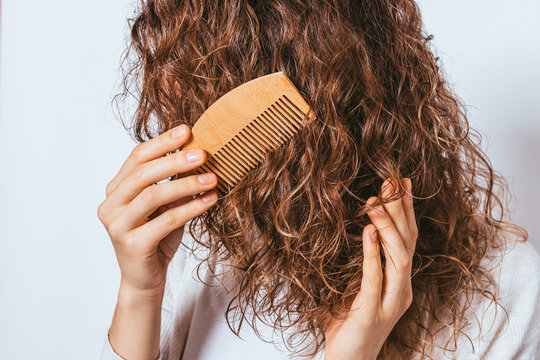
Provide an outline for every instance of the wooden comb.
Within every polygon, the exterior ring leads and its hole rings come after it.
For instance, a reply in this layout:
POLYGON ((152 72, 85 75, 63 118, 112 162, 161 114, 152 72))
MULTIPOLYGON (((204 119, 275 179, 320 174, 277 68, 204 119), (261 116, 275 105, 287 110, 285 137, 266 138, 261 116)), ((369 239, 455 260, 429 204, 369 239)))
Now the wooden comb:
POLYGON ((196 173, 214 172, 218 178, 217 189, 223 196, 242 179, 251 170, 258 166, 268 153, 284 144, 304 125, 307 119, 315 119, 314 113, 288 77, 282 72, 277 72, 248 81, 229 91, 213 103, 200 117, 192 128, 190 140, 182 146, 182 151, 197 148, 207 151, 207 161, 195 170, 196 173))

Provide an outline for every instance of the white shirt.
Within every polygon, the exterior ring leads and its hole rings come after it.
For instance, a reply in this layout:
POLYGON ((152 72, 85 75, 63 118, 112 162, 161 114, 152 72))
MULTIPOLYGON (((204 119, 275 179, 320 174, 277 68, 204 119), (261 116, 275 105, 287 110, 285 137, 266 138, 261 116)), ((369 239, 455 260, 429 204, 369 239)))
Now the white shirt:
MULTIPOLYGON (((274 339, 276 344, 267 343, 258 338, 249 325, 244 324, 240 333, 242 339, 238 338, 229 328, 223 316, 230 297, 223 287, 210 287, 196 280, 194 269, 198 263, 192 255, 181 246, 169 266, 162 310, 160 354, 159 360, 246 360, 250 359, 265 360, 288 359, 290 354, 286 349, 279 334, 273 334, 272 329, 259 324, 264 339, 274 339)), ((491 359, 495 360, 520 359, 540 359, 540 255, 529 242, 511 243, 504 252, 498 251, 496 255, 506 253, 504 257, 485 258, 482 264, 493 267, 491 272, 498 285, 499 303, 507 310, 509 318, 505 319, 504 312, 482 296, 474 303, 467 316, 471 324, 464 330, 471 340, 462 336, 458 337, 456 351, 443 353, 435 347, 433 355, 434 359, 491 359), (480 334, 479 321, 483 322, 480 334), (503 335, 497 338, 498 333, 503 335)), ((106 335, 100 360, 118 360, 123 359, 113 351, 106 335)), ((449 335, 441 332, 434 341, 444 347, 449 335)), ((322 352, 317 355, 316 359, 323 359, 322 352)), ((189 234, 185 234, 183 239, 190 238, 189 234)))

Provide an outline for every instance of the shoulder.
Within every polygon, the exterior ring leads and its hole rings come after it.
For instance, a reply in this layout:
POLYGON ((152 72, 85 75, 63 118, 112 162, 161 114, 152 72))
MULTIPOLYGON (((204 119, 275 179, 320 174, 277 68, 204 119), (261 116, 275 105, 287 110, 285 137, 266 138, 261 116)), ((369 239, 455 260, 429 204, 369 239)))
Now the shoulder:
POLYGON ((500 300, 507 306, 520 314, 531 313, 535 310, 537 310, 535 306, 540 298, 540 256, 538 252, 529 241, 508 241, 501 248, 495 249, 492 252, 485 260, 485 266, 491 273, 496 283, 496 290, 500 300))
POLYGON ((532 359, 540 355, 540 325, 538 321, 540 314, 540 256, 538 252, 529 241, 506 241, 501 247, 492 249, 483 260, 483 264, 486 270, 490 272, 495 282, 495 289, 490 289, 495 297, 495 301, 485 296, 479 294, 474 297, 467 315, 469 326, 466 330, 468 338, 462 342, 461 350, 466 349, 466 353, 461 351, 460 358, 485 359, 532 359))
POLYGON ((540 274, 540 256, 538 252, 534 247, 530 241, 515 241, 507 240, 502 247, 493 249, 492 254, 488 258, 489 262, 499 259, 503 260, 499 263, 504 267, 508 267, 510 266, 514 268, 515 276, 522 275, 536 275, 540 274))

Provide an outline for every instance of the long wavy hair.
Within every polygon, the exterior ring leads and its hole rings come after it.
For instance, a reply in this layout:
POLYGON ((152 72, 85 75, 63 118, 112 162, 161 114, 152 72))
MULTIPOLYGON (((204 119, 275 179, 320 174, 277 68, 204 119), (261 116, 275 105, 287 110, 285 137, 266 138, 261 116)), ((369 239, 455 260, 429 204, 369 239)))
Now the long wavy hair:
MULTIPOLYGON (((507 186, 503 178, 495 172, 481 147, 481 135, 469 126, 464 105, 451 90, 430 47, 431 37, 423 31, 418 5, 413 0, 218 0, 143 0, 130 21, 131 38, 123 58, 123 89, 114 100, 123 100, 131 93, 139 104, 128 128, 139 143, 183 123, 192 126, 205 109, 229 90, 254 78, 283 70, 315 111, 318 118, 266 158, 213 207, 188 224, 197 247, 207 250, 200 263, 209 265, 212 278, 222 280, 226 273, 237 279, 226 315, 230 327, 237 335, 244 320, 257 332, 260 321, 285 335, 285 344, 298 355, 312 356, 324 347, 324 325, 329 318, 344 318, 362 280, 362 230, 368 222, 366 199, 377 194, 384 179, 411 178, 419 235, 413 262, 413 303, 390 334, 379 356, 384 357, 393 347, 404 357, 420 354, 429 358, 435 335, 442 329, 452 328, 447 350, 468 322, 464 315, 472 295, 479 294, 497 303, 495 292, 488 290, 496 282, 481 262, 489 249, 501 245, 503 231, 526 241, 527 231, 510 223, 505 214, 507 186)), ((379 194, 377 205, 384 201, 379 194)))

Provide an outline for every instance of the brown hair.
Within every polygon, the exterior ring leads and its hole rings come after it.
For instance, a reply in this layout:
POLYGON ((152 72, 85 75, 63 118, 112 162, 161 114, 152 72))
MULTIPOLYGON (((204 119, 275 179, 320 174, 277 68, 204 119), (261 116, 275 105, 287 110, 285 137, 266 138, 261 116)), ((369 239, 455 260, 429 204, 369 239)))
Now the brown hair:
MULTIPOLYGON (((502 242, 500 231, 511 231, 526 240, 525 230, 504 220, 506 182, 494 170, 480 147, 480 134, 469 127, 464 107, 445 81, 430 47, 431 37, 423 33, 419 9, 413 0, 339 0, 197 1, 151 0, 141 3, 140 11, 130 20, 131 42, 123 59, 127 64, 122 95, 124 99, 133 84, 142 85, 135 90, 139 102, 131 130, 139 143, 156 135, 151 123, 154 119, 159 134, 184 122, 192 126, 205 109, 226 92, 251 79, 277 71, 284 71, 316 112, 317 118, 285 145, 272 153, 215 206, 191 222, 188 229, 199 245, 208 249, 207 265, 225 264, 239 282, 226 315, 232 330, 239 331, 243 319, 257 330, 256 321, 263 321, 278 330, 293 330, 286 343, 301 355, 314 355, 324 344, 324 325, 329 316, 343 317, 360 286, 362 270, 362 229, 368 223, 366 199, 378 193, 384 179, 408 177, 412 180, 419 234, 414 260, 412 281, 415 300, 387 339, 381 357, 389 346, 400 350, 404 357, 414 352, 429 356, 428 345, 439 328, 452 327, 454 338, 465 325, 464 313, 471 294, 479 293, 496 302, 495 294, 487 290, 495 281, 481 263, 488 249, 502 242)), ((215 272, 212 276, 219 279, 225 272, 215 272)))

